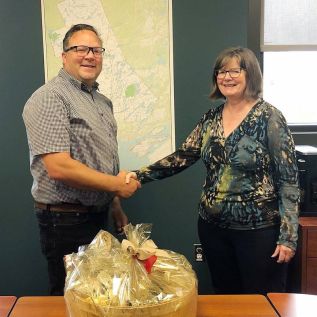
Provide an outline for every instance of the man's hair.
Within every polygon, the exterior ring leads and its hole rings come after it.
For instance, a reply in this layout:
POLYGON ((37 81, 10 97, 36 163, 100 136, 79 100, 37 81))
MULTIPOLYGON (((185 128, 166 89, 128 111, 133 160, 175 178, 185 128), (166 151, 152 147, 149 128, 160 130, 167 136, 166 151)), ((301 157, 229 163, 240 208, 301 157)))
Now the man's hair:
POLYGON ((225 98, 220 91, 217 84, 217 71, 226 65, 232 58, 236 58, 241 67, 246 73, 246 84, 245 97, 248 99, 256 99, 262 96, 262 74, 259 63, 254 53, 250 49, 241 47, 232 47, 224 50, 219 54, 216 60, 214 67, 212 83, 212 88, 209 96, 211 100, 212 99, 225 98))
POLYGON ((88 30, 94 32, 97 36, 99 39, 101 43, 102 41, 98 32, 93 26, 86 24, 75 24, 77 25, 73 25, 67 32, 64 37, 63 42, 63 51, 65 51, 68 47, 70 38, 72 37, 74 33, 79 32, 77 31, 88 30))

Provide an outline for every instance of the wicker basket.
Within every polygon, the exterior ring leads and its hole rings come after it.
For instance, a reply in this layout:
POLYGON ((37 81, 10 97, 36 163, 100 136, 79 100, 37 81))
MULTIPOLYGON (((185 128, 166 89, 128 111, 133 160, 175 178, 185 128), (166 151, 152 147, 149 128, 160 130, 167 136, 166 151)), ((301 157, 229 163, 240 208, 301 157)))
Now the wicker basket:
MULTIPOLYGON (((70 317, 195 317, 197 301, 197 280, 196 275, 188 261, 183 255, 167 250, 159 250, 149 238, 150 227, 146 224, 140 224, 135 227, 130 224, 125 227, 126 234, 138 249, 138 253, 131 255, 131 250, 122 245, 108 232, 100 231, 90 245, 77 253, 65 256, 65 264, 67 275, 65 285, 65 299, 70 317), (136 255, 149 250, 155 254, 155 260, 149 270, 144 259, 139 259, 136 255), (144 244, 149 243, 145 249, 144 244)), ((127 240, 123 241, 127 245, 127 240)))
POLYGON ((65 297, 68 308, 68 313, 70 317, 147 317, 196 317, 197 297, 197 289, 195 285, 190 293, 183 297, 179 297, 168 300, 155 305, 147 305, 135 307, 120 307, 104 306, 101 304, 94 304, 90 298, 85 299, 80 297, 80 295, 72 291, 68 291, 65 293, 65 297))

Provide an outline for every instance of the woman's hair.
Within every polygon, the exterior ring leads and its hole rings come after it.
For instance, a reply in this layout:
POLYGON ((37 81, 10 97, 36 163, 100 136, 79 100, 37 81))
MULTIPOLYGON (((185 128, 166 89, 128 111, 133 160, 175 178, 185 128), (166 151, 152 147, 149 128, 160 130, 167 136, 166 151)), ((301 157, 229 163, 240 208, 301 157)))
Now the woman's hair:
POLYGON ((65 51, 68 47, 70 38, 72 37, 75 32, 86 30, 91 31, 95 33, 99 39, 102 44, 102 41, 97 31, 93 26, 86 24, 75 24, 77 25, 73 25, 67 32, 64 37, 63 42, 63 49, 64 53, 65 51))
POLYGON ((216 60, 214 67, 212 83, 212 88, 209 96, 211 100, 212 99, 225 98, 220 91, 217 84, 217 71, 225 66, 232 58, 236 58, 241 68, 245 70, 246 74, 246 84, 245 97, 248 99, 256 99, 262 96, 262 74, 259 63, 255 55, 250 49, 241 47, 232 47, 224 50, 219 54, 216 60))

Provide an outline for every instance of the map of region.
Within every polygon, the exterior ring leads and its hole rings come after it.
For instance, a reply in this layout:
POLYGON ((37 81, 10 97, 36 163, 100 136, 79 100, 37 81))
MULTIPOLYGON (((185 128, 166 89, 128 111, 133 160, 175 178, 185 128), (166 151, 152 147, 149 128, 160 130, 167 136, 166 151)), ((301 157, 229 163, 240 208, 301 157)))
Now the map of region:
POLYGON ((174 107, 173 84, 171 0, 42 0, 43 41, 44 47, 46 81, 56 76, 61 66, 62 41, 66 32, 73 24, 84 23, 93 25, 99 32, 106 50, 103 59, 103 70, 97 80, 101 92, 112 100, 116 119, 118 124, 118 134, 119 152, 121 169, 129 170, 136 169, 154 162, 174 151, 174 107))

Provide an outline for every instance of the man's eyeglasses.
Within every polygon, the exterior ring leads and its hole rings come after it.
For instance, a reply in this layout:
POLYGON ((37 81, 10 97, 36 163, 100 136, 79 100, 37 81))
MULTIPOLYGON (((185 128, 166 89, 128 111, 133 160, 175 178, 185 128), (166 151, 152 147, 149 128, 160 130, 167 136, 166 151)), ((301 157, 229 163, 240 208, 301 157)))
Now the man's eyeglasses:
POLYGON ((89 53, 91 50, 95 57, 101 57, 103 54, 105 50, 105 48, 99 47, 91 47, 80 45, 76 46, 72 46, 66 49, 65 48, 65 52, 71 51, 72 50, 76 52, 79 57, 83 57, 89 54, 89 53))
POLYGON ((225 78, 225 77, 228 72, 231 78, 235 78, 239 77, 243 68, 232 68, 234 69, 224 70, 220 69, 215 71, 215 74, 217 78, 221 79, 225 78))

